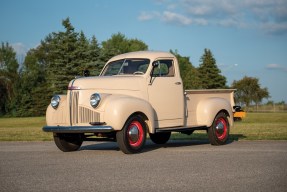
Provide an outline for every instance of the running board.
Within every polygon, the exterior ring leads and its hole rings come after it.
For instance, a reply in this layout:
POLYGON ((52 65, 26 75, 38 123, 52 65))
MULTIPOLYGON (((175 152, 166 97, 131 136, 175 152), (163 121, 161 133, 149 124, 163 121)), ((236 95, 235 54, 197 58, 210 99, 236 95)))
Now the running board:
POLYGON ((198 126, 184 127, 177 127, 161 128, 156 128, 155 131, 156 133, 163 132, 183 132, 187 131, 202 130, 207 130, 208 128, 207 126, 203 125, 202 126, 198 126))

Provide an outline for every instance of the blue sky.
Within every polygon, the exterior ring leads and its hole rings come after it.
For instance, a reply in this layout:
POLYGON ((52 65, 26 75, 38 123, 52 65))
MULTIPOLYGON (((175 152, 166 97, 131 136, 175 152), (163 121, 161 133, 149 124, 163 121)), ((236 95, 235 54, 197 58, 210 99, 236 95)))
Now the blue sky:
POLYGON ((197 67, 205 47, 211 50, 223 75, 227 77, 229 86, 234 80, 239 80, 246 76, 259 78, 262 87, 267 87, 271 96, 270 100, 277 102, 282 101, 287 101, 287 0, 167 0, 81 0, 51 0, 47 1, 33 0, 0 0, 0 42, 9 42, 15 49, 19 55, 23 55, 28 50, 35 47, 50 33, 64 30, 61 24, 62 19, 69 18, 76 31, 83 31, 89 39, 94 34, 99 42, 106 40, 113 34, 120 32, 129 38, 136 38, 142 40, 148 45, 150 50, 168 51, 177 49, 181 55, 190 57, 192 64, 197 67))

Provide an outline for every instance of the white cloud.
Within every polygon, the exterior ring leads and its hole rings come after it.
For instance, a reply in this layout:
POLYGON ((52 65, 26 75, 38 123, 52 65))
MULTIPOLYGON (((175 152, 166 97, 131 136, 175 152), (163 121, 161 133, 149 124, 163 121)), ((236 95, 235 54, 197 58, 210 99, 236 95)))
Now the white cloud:
POLYGON ((16 42, 18 43, 12 43, 11 45, 18 56, 25 56, 28 51, 28 48, 22 43, 20 42, 16 42))
POLYGON ((195 6, 197 7, 190 6, 188 9, 188 11, 190 14, 202 16, 203 15, 210 14, 211 10, 212 9, 208 6, 207 6, 201 5, 203 6, 195 6))
POLYGON ((242 0, 238 1, 222 0, 171 0, 156 0, 157 4, 164 10, 160 12, 157 11, 158 14, 155 18, 154 12, 150 12, 151 16, 150 17, 148 12, 141 13, 139 20, 143 20, 160 19, 166 22, 174 24, 189 25, 197 24, 198 25, 217 25, 226 27, 247 28, 262 30, 266 33, 278 35, 279 34, 287 34, 287 0, 242 0))
POLYGON ((278 34, 278 35, 287 33, 287 22, 283 23, 265 23, 261 24, 260 28, 263 29, 266 33, 273 34, 278 34))
MULTIPOLYGON (((183 15, 169 11, 164 11, 163 13, 155 12, 141 12, 140 16, 139 14, 138 20, 142 21, 146 21, 154 19, 159 19, 167 23, 170 23, 182 25, 190 25, 193 21, 189 18, 183 15)), ((199 23, 204 23, 204 21, 202 20, 195 21, 199 23)))
POLYGON ((265 67, 268 69, 273 70, 278 70, 282 71, 287 72, 287 67, 285 66, 284 66, 277 64, 269 64, 265 67))
POLYGON ((20 64, 20 69, 24 61, 26 55, 29 49, 29 48, 24 45, 23 43, 19 42, 15 43, 12 43, 11 45, 15 52, 16 52, 16 56, 19 64, 20 64))
POLYGON ((142 21, 146 21, 154 19, 158 19, 167 23, 171 23, 173 24, 185 26, 193 24, 202 25, 207 25, 208 23, 208 21, 206 19, 202 18, 197 18, 193 19, 188 17, 184 15, 169 11, 164 11, 163 13, 155 12, 143 12, 139 15, 138 20, 142 21))
POLYGON ((141 12, 141 13, 138 18, 140 21, 145 21, 150 20, 154 18, 154 14, 147 12, 141 12))
POLYGON ((192 24, 192 20, 189 18, 183 15, 168 11, 165 11, 162 16, 162 19, 166 22, 170 23, 174 23, 184 25, 188 25, 192 24))
POLYGON ((177 4, 175 3, 176 4, 171 4, 167 6, 168 11, 169 10, 173 10, 177 8, 177 4))

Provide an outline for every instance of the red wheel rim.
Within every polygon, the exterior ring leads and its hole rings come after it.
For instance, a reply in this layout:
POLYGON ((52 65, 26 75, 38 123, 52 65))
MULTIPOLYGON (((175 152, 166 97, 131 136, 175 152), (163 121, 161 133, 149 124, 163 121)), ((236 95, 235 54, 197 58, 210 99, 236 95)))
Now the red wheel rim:
POLYGON ((223 118, 219 118, 216 122, 215 130, 216 136, 219 140, 223 141, 226 138, 227 134, 227 123, 225 119, 223 118))
POLYGON ((144 133, 142 125, 137 121, 133 121, 129 126, 127 131, 128 139, 130 146, 134 147, 138 147, 142 144, 144 137, 144 133))

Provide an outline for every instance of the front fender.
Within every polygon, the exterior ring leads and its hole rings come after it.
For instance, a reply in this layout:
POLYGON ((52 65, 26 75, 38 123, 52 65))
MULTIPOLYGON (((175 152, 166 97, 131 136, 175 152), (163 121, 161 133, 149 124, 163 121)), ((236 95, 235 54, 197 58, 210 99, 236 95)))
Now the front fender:
POLYGON ((146 101, 142 99, 128 96, 113 95, 108 98, 107 98, 105 107, 104 116, 104 121, 105 121, 107 125, 111 126, 116 130, 121 130, 123 127, 125 123, 130 116, 135 113, 142 113, 148 118, 148 122, 146 123, 148 124, 149 132, 154 133, 154 116, 153 109, 150 104, 146 101))
POLYGON ((234 125, 233 124, 233 114, 232 110, 231 105, 227 100, 222 98, 218 98, 214 97, 215 98, 210 98, 200 101, 197 107, 197 121, 199 125, 205 125, 209 128, 212 124, 216 115, 221 111, 225 111, 229 114, 227 114, 230 126, 234 125))
POLYGON ((46 113, 46 123, 48 126, 65 125, 69 125, 69 116, 68 107, 67 96, 65 95, 59 95, 60 97, 60 103, 57 109, 56 110, 52 108, 50 104, 49 105, 47 108, 46 113))

